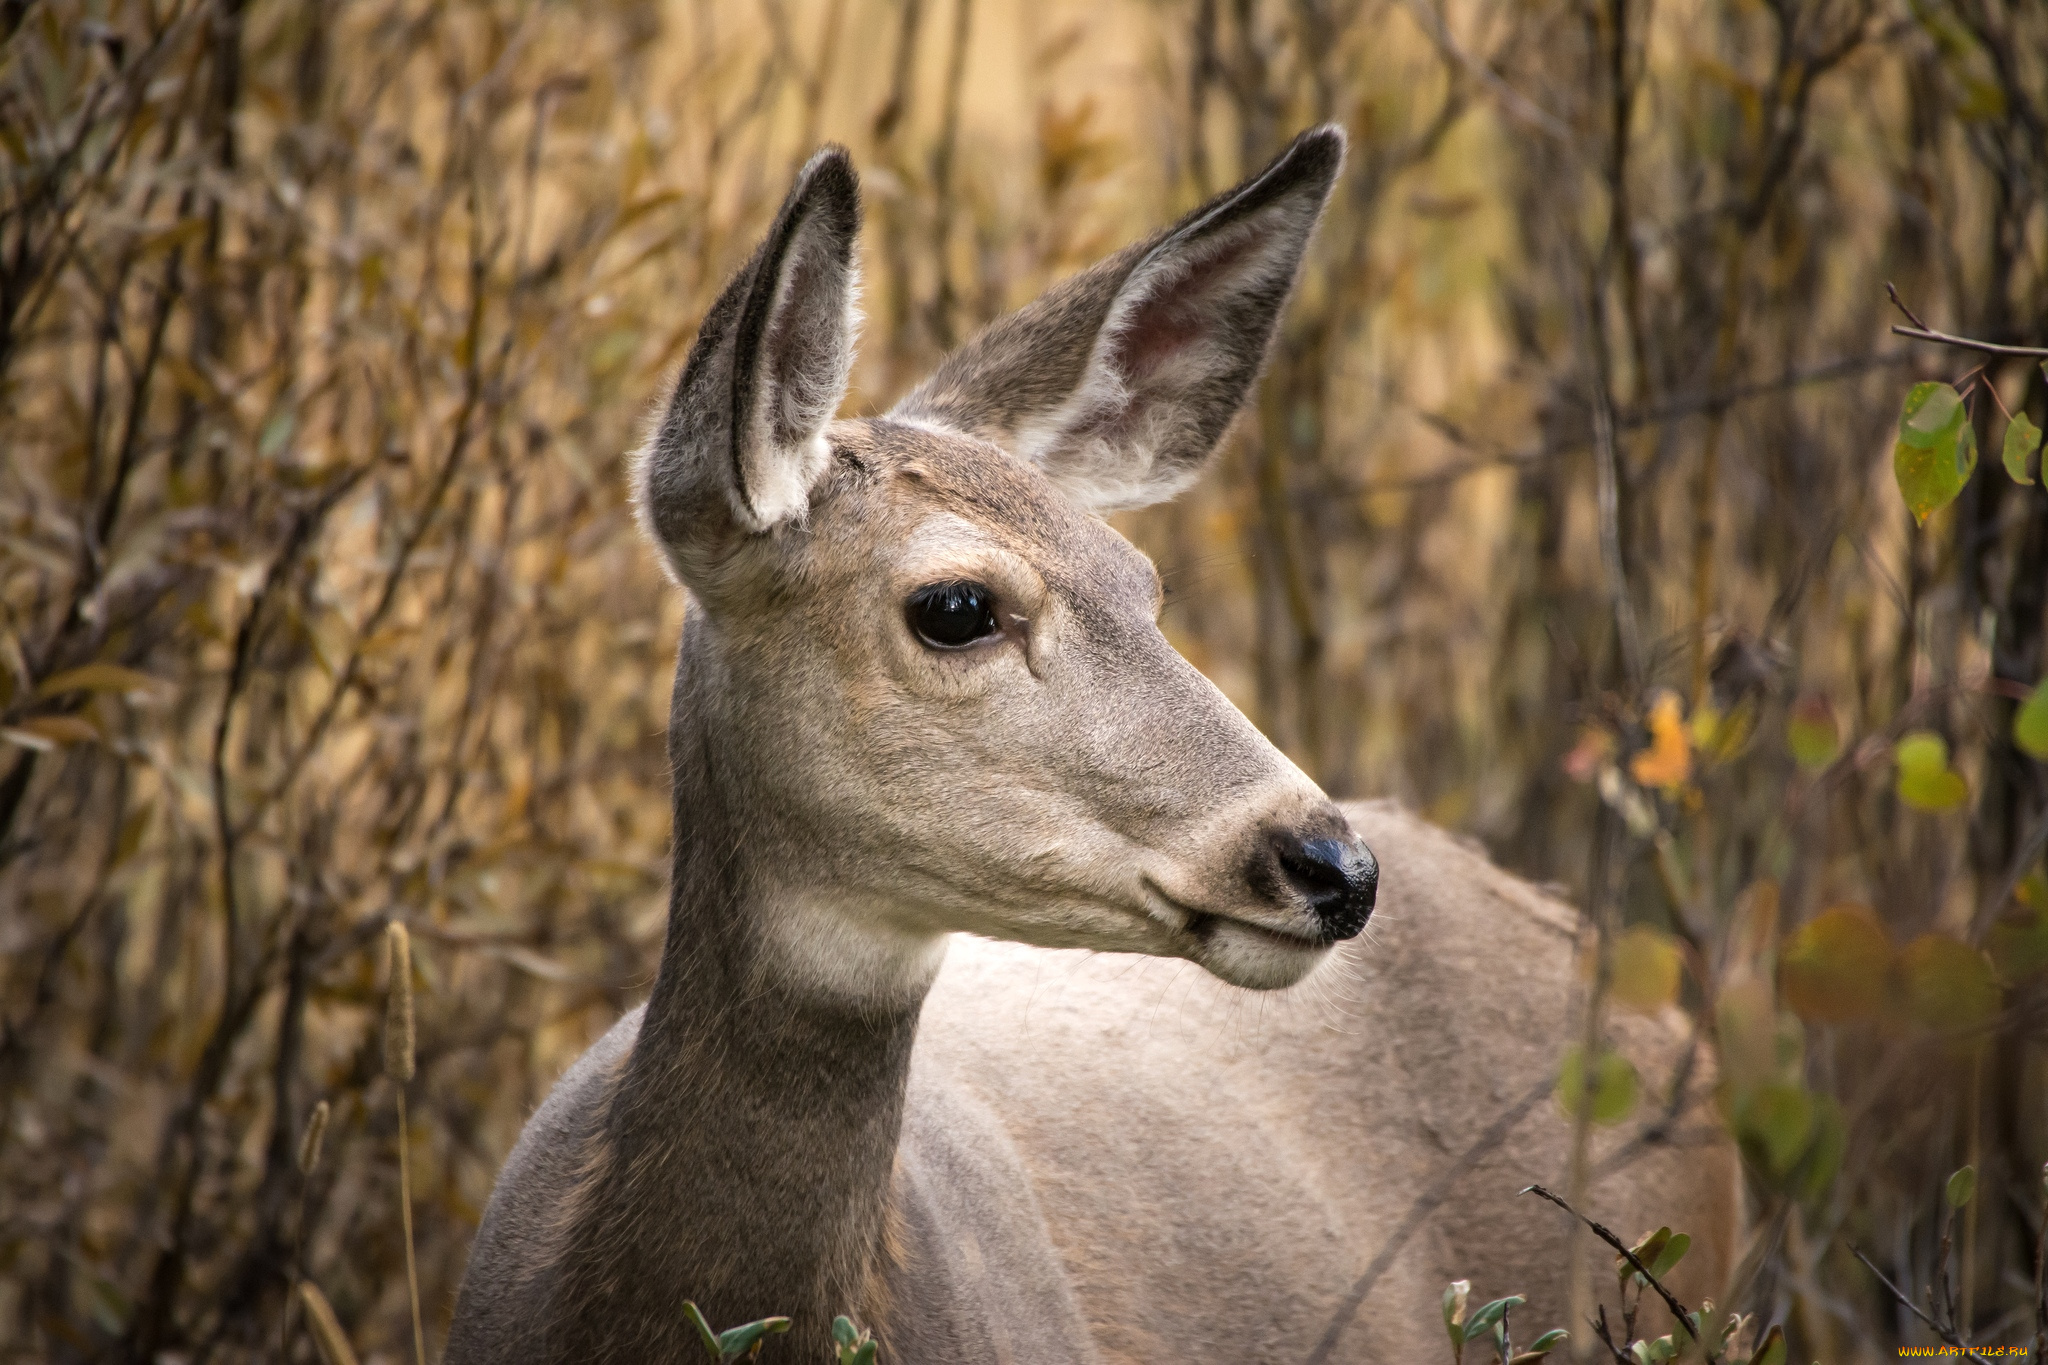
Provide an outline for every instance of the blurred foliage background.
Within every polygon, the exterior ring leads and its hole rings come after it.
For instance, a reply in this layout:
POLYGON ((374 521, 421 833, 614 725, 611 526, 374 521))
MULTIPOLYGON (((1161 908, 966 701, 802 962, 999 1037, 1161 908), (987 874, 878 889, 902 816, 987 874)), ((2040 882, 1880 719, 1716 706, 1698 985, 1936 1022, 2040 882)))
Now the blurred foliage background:
MULTIPOLYGON (((2032 1339, 2047 1127, 2047 766, 2015 741, 2015 715, 2048 666, 2048 494, 1988 467, 1922 526, 1905 510, 1887 458, 1908 384, 1957 378, 1988 357, 1891 337, 1886 281, 1931 325, 2013 345, 2048 345, 2048 5, 2012 0, 694 0, 567 5, 504 0, 4 0, 0 30, 0 1359, 211 1361, 277 1357, 291 1277, 317 1281, 366 1360, 409 1353, 393 1099, 377 1044, 384 922, 413 928, 420 1051, 408 1142, 429 1342, 438 1338, 494 1170, 551 1078, 647 986, 662 929, 669 812, 661 740, 681 604, 634 533, 622 460, 717 286, 750 248, 805 153, 826 138, 852 147, 867 190, 865 343, 849 411, 879 411, 974 326, 1228 184, 1313 120, 1342 121, 1354 149, 1258 399, 1199 489, 1119 522, 1166 571, 1171 638, 1333 792, 1396 795, 1586 906, 1589 1037, 1609 1008, 1687 1010, 1721 1057, 1723 1112, 1745 1144, 1754 1235, 1727 1302, 1787 1324, 1795 1359, 1874 1362, 1926 1337, 1849 1253, 1923 1287, 1953 1241, 1958 1316, 1986 1343, 2032 1339), (300 1175, 299 1133, 319 1100, 334 1114, 318 1166, 300 1175), (1942 1183, 1969 1162, 1977 1194, 1952 1215, 1942 1183)), ((2008 409, 2048 424, 2042 371, 1990 356, 1965 419, 1993 451, 2008 409)), ((1604 1116, 1656 1131, 1656 1096, 1604 1116)), ((313 1358, 294 1315, 287 1356, 313 1358)))

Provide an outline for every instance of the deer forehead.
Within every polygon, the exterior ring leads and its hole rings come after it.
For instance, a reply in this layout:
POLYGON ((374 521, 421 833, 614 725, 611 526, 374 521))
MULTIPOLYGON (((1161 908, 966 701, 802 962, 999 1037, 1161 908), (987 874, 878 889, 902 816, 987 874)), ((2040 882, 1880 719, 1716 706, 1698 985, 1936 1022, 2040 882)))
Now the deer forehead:
POLYGON ((828 439, 847 472, 837 496, 821 499, 813 514, 818 539, 865 553, 870 566, 878 555, 896 589, 955 579, 981 581, 1016 598, 1009 605, 1026 612, 1055 603, 1086 618, 1152 616, 1160 600, 1160 579, 1149 558, 1107 525, 1079 508, 1036 468, 990 442, 940 429, 888 419, 859 419, 834 423, 828 439))

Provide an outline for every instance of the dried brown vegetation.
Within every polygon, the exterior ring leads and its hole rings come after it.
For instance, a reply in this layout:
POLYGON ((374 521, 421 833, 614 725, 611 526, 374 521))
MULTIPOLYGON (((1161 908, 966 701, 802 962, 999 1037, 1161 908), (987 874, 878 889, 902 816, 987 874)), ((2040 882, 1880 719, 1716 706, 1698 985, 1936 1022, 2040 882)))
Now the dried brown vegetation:
MULTIPOLYGON (((1848 1252, 1853 1240, 1903 1285, 1927 1285, 1944 1236, 1959 1245, 1958 1309, 1984 1342, 2032 1338, 2041 1197, 2048 894, 2025 884, 2048 828, 2048 771, 2011 742, 2013 708, 2048 668, 2048 492, 1984 474, 1922 528, 1904 511, 1885 459, 1905 385, 1977 363, 1888 335, 1887 279, 1934 325, 1999 342, 2048 345, 2048 11, 2031 0, 1233 0, 1016 5, 986 0, 748 0, 572 5, 407 0, 5 0, 0 9, 0 1359, 234 1360, 315 1351, 300 1304, 322 1304, 368 1360, 412 1349, 396 1143, 408 1149, 429 1355, 496 1165, 552 1076, 645 986, 661 931, 668 802, 660 740, 680 605, 635 537, 621 467, 643 411, 807 150, 826 137, 851 145, 869 190, 867 332, 856 403, 884 405, 974 325, 1228 181, 1312 120, 1343 121, 1355 150, 1256 406, 1196 494, 1125 522, 1167 570, 1170 636, 1332 791, 1398 794, 1531 876, 1573 885, 1608 964, 1596 1002, 1694 1008, 1719 1043, 1751 1164, 1757 1235, 1734 1301, 1786 1322, 1797 1358, 1876 1361, 1917 1330, 1848 1252), (403 1136, 380 1053, 385 921, 413 931, 419 1067, 403 1136), (1923 729, 1945 736, 1968 797, 1954 810, 1899 795, 1892 742, 1923 729), (1951 1231, 1938 1192, 1966 1160, 1980 1191, 1951 1231), (302 1174, 301 1135, 316 1102, 332 1106, 323 1155, 302 1174)), ((2004 406, 2045 418, 2041 371, 1993 358, 2004 406)), ((1988 450, 2001 420, 1980 400, 1970 416, 1988 450)))

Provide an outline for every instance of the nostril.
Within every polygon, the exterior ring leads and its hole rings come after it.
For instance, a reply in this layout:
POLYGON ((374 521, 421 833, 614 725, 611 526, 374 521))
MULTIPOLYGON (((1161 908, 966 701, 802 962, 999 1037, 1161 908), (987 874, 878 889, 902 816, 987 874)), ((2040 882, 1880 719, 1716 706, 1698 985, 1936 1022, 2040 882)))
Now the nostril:
POLYGON ((1283 841, 1278 851, 1283 868, 1296 888, 1313 900, 1326 893, 1342 894, 1349 886, 1344 866, 1344 847, 1335 839, 1315 838, 1305 840, 1283 841))
POLYGON ((1361 931, 1371 914, 1375 903, 1378 872, 1376 858, 1360 839, 1308 838, 1284 836, 1276 840, 1275 853, 1288 882, 1309 903, 1326 941, 1349 939, 1361 931))

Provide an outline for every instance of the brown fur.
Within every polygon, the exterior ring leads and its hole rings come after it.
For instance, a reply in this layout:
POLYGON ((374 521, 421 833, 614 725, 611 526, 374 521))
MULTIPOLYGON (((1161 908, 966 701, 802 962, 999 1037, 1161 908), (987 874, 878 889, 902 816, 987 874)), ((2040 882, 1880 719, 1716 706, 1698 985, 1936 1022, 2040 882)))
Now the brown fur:
MULTIPOLYGON (((1255 179, 972 341, 892 416, 824 424, 850 357, 856 188, 842 153, 807 166, 761 249, 712 310, 639 469, 641 512, 667 563, 692 594, 671 707, 677 856, 667 939, 652 996, 562 1078, 509 1157, 471 1255, 448 1361, 683 1362, 701 1354, 678 1304, 694 1297, 719 1327, 782 1312, 796 1321, 769 1358, 826 1360, 837 1312, 874 1326, 891 1361, 1302 1360, 1416 1199, 1562 1052, 1571 986, 1570 916, 1421 822, 1386 808, 1338 809, 1162 639, 1157 574, 1093 512, 1167 494, 1185 482, 1246 396, 1342 152, 1337 133, 1314 131, 1255 179), (1362 833, 1386 861, 1377 942, 1349 942, 1288 850, 1342 849, 1346 905, 1371 892, 1362 833), (972 581, 994 605, 989 632, 962 648, 935 648, 912 631, 910 604, 923 587, 972 581)), ((1512 1203, 1512 1188, 1561 1177, 1564 1127, 1547 1106, 1525 1118, 1373 1289, 1339 1359, 1417 1360, 1435 1334, 1434 1298, 1453 1274, 1561 1301, 1563 1232, 1551 1210, 1512 1203)), ((1650 1149, 1599 1192, 1594 1210, 1628 1227, 1669 1219, 1701 1238, 1693 1268, 1710 1282, 1731 1250, 1733 1166, 1722 1145, 1650 1149)), ((1680 1046, 1668 1028, 1624 1030, 1645 1071, 1669 1078, 1680 1046)))

